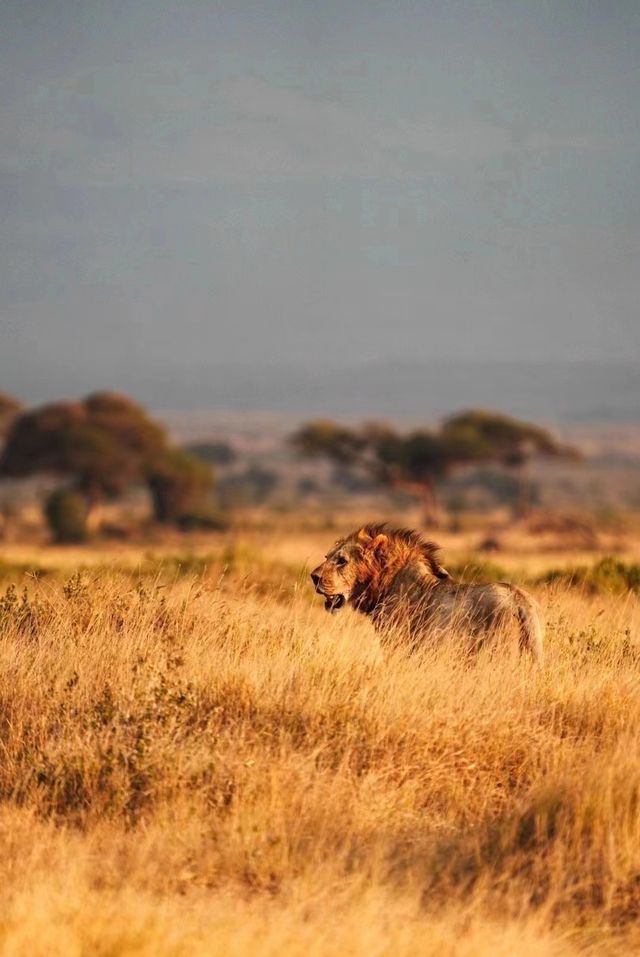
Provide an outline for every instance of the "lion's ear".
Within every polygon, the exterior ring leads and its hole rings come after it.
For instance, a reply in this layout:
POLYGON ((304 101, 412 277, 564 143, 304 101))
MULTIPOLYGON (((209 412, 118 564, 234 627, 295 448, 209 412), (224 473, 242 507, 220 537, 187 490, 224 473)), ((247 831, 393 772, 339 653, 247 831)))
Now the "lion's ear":
POLYGON ((386 553, 389 540, 387 535, 383 533, 380 533, 370 540, 366 547, 367 550, 378 556, 384 555, 386 553))
POLYGON ((363 544, 367 544, 372 541, 370 533, 365 529, 367 528, 361 527, 357 534, 357 539, 359 543, 363 544))

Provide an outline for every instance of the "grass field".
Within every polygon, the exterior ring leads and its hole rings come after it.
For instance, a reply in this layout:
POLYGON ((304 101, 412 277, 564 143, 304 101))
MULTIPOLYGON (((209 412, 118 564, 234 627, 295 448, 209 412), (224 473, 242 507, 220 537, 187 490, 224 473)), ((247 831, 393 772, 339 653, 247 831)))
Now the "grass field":
MULTIPOLYGON (((0 954, 55 955, 290 955, 350 957, 421 955, 515 957, 554 954, 627 954, 640 947, 640 606, 634 591, 565 581, 533 585, 548 619, 547 662, 541 671, 496 650, 469 662, 454 643, 412 655, 381 648, 369 624, 350 612, 328 617, 307 582, 305 564, 320 557, 333 533, 270 540, 265 535, 171 550, 4 550, 0 571, 0 954)), ((547 569, 576 562, 578 557, 506 554, 498 561, 519 580, 539 582, 547 569)), ((453 562, 466 563, 462 548, 453 562)))

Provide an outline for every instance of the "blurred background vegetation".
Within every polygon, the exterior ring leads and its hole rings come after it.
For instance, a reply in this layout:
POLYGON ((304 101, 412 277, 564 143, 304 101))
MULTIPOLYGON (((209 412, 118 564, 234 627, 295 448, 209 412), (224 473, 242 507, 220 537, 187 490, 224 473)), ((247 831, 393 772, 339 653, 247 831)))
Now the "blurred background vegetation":
POLYGON ((154 415, 125 395, 101 391, 79 399, 30 408, 0 392, 0 534, 5 541, 72 543, 105 540, 132 540, 224 531, 247 522, 302 521, 320 526, 339 513, 389 517, 444 533, 475 529, 478 551, 499 551, 505 534, 517 528, 566 548, 614 551, 624 547, 624 535, 633 526, 640 499, 638 444, 629 425, 627 435, 577 428, 560 430, 480 408, 462 411, 435 422, 360 422, 326 419, 303 421, 292 416, 228 415, 154 415))

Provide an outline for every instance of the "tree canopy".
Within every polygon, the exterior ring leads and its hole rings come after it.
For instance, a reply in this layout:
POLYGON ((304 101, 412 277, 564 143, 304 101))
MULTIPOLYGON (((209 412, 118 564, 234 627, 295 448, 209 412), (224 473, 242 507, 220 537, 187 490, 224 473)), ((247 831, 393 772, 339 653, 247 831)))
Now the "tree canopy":
POLYGON ((442 439, 449 442, 471 461, 486 462, 495 461, 507 465, 519 465, 534 457, 557 457, 575 453, 557 441, 548 430, 534 424, 524 422, 503 414, 479 410, 471 410, 460 413, 445 420, 441 430, 442 439))
POLYGON ((48 473, 72 478, 77 488, 92 502, 104 497, 116 497, 134 482, 144 480, 152 466, 166 454, 166 437, 163 429, 149 417, 140 406, 123 396, 106 392, 90 395, 83 401, 53 403, 27 412, 17 418, 10 429, 0 462, 0 473, 10 477, 24 477, 39 473, 48 473))
POLYGON ((101 391, 78 401, 53 403, 26 412, 13 420, 0 460, 0 474, 9 477, 26 477, 37 474, 49 474, 68 478, 74 490, 83 496, 89 507, 103 499, 119 497, 133 484, 147 484, 151 494, 156 518, 164 523, 177 520, 212 488, 213 478, 211 467, 187 452, 170 447, 164 429, 140 406, 125 396, 101 391))
POLYGON ((557 456, 574 454, 572 450, 562 445, 545 428, 498 413, 479 410, 469 410, 447 418, 438 429, 416 429, 404 434, 385 424, 369 423, 358 430, 326 420, 310 422, 300 428, 291 438, 292 445, 303 457, 322 457, 342 466, 364 470, 385 485, 413 492, 422 497, 426 512, 432 521, 437 510, 435 491, 436 484, 464 466, 494 463, 507 466, 519 465, 536 456, 557 456))
POLYGON ((314 458, 327 458, 337 464, 344 465, 356 465, 360 459, 367 446, 367 441, 365 436, 350 428, 328 420, 316 420, 303 426, 292 436, 291 440, 293 445, 303 457, 314 458))

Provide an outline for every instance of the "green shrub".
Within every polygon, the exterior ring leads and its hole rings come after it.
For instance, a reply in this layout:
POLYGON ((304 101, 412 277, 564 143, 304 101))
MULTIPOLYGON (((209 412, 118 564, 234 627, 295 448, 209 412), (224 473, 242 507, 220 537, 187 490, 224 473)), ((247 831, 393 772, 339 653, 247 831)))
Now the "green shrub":
POLYGON ((640 563, 626 563, 609 555, 592 566, 577 566, 561 569, 553 569, 541 576, 538 583, 547 584, 559 582, 569 586, 579 587, 591 593, 607 592, 620 593, 630 590, 640 593, 640 563))
POLYGON ((494 562, 480 559, 468 559, 470 560, 453 563, 446 563, 447 571, 455 578, 467 582, 495 582, 508 580, 513 577, 513 573, 509 573, 506 569, 494 562))
POLYGON ((81 543, 86 541, 88 536, 87 523, 87 507, 85 501, 79 494, 67 489, 62 489, 53 492, 46 501, 45 508, 45 516, 56 543, 62 544, 81 543))
POLYGON ((182 516, 206 506, 206 500, 213 486, 213 474, 209 465, 183 450, 175 449, 167 452, 161 460, 156 463, 148 476, 148 484, 152 499, 155 520, 162 524, 179 524, 182 516))

